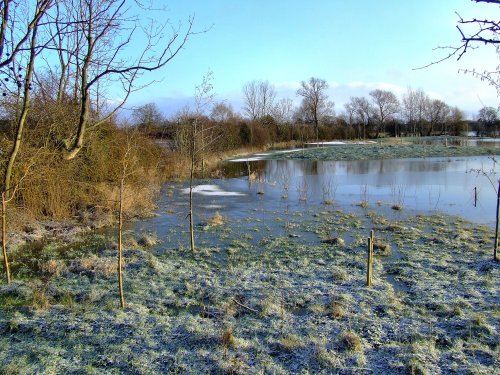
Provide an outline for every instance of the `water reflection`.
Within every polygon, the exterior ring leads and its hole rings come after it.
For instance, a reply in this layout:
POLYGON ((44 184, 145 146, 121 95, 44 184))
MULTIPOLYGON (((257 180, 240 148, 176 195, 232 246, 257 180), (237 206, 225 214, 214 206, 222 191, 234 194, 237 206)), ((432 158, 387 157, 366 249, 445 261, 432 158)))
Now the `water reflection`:
MULTIPOLYGON (((247 186, 248 191, 252 197, 252 188, 266 193, 266 200, 281 200, 285 186, 288 200, 298 202, 320 203, 327 198, 344 207, 354 206, 358 201, 367 200, 372 207, 387 208, 389 213, 392 205, 396 204, 403 205, 404 209, 421 212, 438 211, 460 216, 477 222, 490 224, 494 222, 496 196, 491 182, 497 180, 499 172, 492 159, 485 157, 459 157, 453 158, 401 159, 379 160, 341 161, 287 160, 263 160, 246 163, 229 163, 222 168, 226 177, 240 177, 237 181, 249 183, 245 177, 249 169, 256 178, 256 184, 247 186), (474 188, 479 192, 478 205, 474 207, 474 188), (477 173, 478 169, 487 172, 486 176, 482 173, 477 173)), ((243 188, 237 182, 231 183, 230 180, 226 182, 236 188, 243 188)))

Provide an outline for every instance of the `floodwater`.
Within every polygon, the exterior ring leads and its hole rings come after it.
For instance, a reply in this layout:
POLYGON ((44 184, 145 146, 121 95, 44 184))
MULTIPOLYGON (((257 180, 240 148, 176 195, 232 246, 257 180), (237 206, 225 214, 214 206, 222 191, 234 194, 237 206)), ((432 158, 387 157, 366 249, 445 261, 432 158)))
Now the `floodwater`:
MULTIPOLYGON (((376 207, 390 215, 395 215, 393 205, 414 213, 432 213, 439 212, 459 216, 472 221, 491 225, 495 222, 496 194, 495 190, 500 172, 500 168, 490 157, 458 157, 454 158, 401 159, 344 161, 263 160, 250 163, 250 170, 254 172, 255 182, 250 187, 244 177, 237 179, 231 184, 240 191, 246 187, 248 195, 256 194, 255 190, 264 192, 270 201, 278 200, 285 195, 294 205, 306 202, 313 204, 329 201, 347 210, 358 203, 366 201, 370 207, 376 207)), ((226 166, 226 174, 233 175, 248 173, 248 167, 244 161, 226 166)))
MULTIPOLYGON (((452 158, 403 159, 348 161, 263 160, 247 162, 228 162, 222 167, 224 178, 219 179, 197 180, 193 192, 198 239, 197 245, 206 247, 217 246, 223 248, 235 241, 234 228, 240 228, 242 234, 251 232, 254 243, 270 236, 276 237, 291 235, 283 222, 301 220, 299 216, 310 217, 314 212, 336 210, 363 216, 369 211, 374 211, 394 220, 417 214, 432 214, 441 213, 460 216, 473 222, 494 226, 496 211, 496 192, 493 186, 497 184, 500 169, 490 157, 457 157, 452 158), (203 232, 207 224, 217 211, 224 216, 234 233, 226 237, 223 232, 203 232), (361 207, 361 202, 366 202, 368 207, 361 207), (252 178, 248 179, 248 167, 252 178)), ((185 184, 168 184, 165 188, 158 202, 158 216, 137 222, 130 228, 135 231, 154 232, 162 241, 163 245, 177 246, 188 246, 188 191, 185 184)), ((301 235, 297 242, 307 243, 312 240, 317 240, 317 236, 313 233, 301 235)))

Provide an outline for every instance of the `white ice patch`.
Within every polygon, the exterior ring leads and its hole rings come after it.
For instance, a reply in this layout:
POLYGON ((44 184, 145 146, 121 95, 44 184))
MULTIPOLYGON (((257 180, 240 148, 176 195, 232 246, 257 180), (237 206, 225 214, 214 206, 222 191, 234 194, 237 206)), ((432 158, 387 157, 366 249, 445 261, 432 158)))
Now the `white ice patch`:
POLYGON ((203 205, 200 207, 207 209, 220 209, 224 208, 224 206, 215 204, 210 204, 212 205, 203 205))
POLYGON ((375 144, 378 142, 374 141, 345 141, 347 142, 339 141, 329 141, 325 142, 317 142, 307 143, 307 145, 328 145, 326 146, 333 145, 354 145, 352 144, 358 145, 375 144))
MULTIPOLYGON (((192 188, 193 193, 194 193, 206 196, 244 196, 245 194, 237 192, 233 192, 223 191, 219 186, 215 185, 197 185, 192 188)), ((186 189, 182 189, 182 193, 185 194, 189 194, 189 188, 184 188, 186 189)))
POLYGON ((246 158, 234 159, 228 161, 230 162, 244 162, 259 161, 264 159, 261 157, 248 157, 250 158, 246 158))
POLYGON ((346 143, 347 142, 335 141, 329 141, 325 142, 315 142, 307 143, 307 145, 345 145, 346 143))
POLYGON ((270 155, 282 153, 291 153, 301 151, 305 149, 299 148, 296 149, 290 149, 273 151, 265 153, 260 153, 254 154, 250 157, 246 158, 242 158, 232 159, 228 161, 230 162, 247 162, 265 160, 265 156, 266 157, 270 155))

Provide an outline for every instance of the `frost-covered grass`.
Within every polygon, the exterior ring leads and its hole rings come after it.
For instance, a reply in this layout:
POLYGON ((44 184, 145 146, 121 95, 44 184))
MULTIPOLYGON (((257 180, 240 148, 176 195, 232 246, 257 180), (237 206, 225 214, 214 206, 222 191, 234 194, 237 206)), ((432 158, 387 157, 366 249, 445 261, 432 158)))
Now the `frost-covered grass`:
POLYGON ((485 147, 467 146, 424 145, 420 144, 399 144, 381 143, 379 144, 355 144, 337 145, 329 147, 325 147, 302 149, 295 152, 285 153, 277 153, 269 155, 265 158, 282 160, 291 159, 332 160, 361 160, 384 159, 413 158, 444 157, 469 156, 485 156, 498 154, 498 149, 485 147))
POLYGON ((173 246, 163 238, 158 238, 159 244, 148 248, 140 245, 142 233, 125 232, 125 310, 119 308, 114 240, 95 235, 80 246, 75 244, 61 249, 51 244, 45 244, 27 254, 25 248, 12 252, 14 282, 9 286, 0 283, 0 374, 61 373, 89 374, 106 373, 156 374, 171 373, 286 374, 293 373, 337 373, 350 374, 433 373, 492 374, 499 368, 500 329, 499 286, 500 266, 492 260, 492 229, 447 216, 409 216, 397 222, 391 222, 374 212, 363 210, 359 216, 319 204, 301 212, 265 212, 266 220, 259 221, 253 215, 264 216, 262 211, 250 211, 246 220, 229 220, 221 226, 210 226, 199 233, 199 250, 193 255, 185 245, 173 246), (366 287, 366 238, 372 228, 380 248, 375 253, 373 287, 366 287), (252 231, 247 233, 248 221, 253 223, 252 231), (342 238, 342 243, 324 238, 342 238))

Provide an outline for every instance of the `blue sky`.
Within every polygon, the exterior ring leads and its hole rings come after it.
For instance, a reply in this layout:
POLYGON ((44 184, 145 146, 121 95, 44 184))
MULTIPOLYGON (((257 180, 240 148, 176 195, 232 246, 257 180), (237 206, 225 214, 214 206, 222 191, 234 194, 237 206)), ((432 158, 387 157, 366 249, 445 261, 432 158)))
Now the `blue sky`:
POLYGON ((413 69, 439 59, 447 53, 443 50, 435 50, 437 46, 457 45, 460 37, 455 27, 458 18, 455 11, 465 18, 486 16, 498 18, 500 9, 494 5, 476 4, 469 0, 359 0, 355 1, 325 0, 254 0, 248 1, 226 0, 185 0, 181 1, 169 1, 164 16, 174 23, 186 21, 190 15, 195 15, 195 29, 211 28, 207 32, 192 37, 179 55, 162 70, 147 78, 160 81, 131 96, 129 107, 155 101, 166 115, 171 115, 184 105, 191 103, 195 88, 209 69, 213 72, 216 100, 230 102, 237 111, 242 105, 242 86, 250 80, 268 80, 275 85, 279 97, 288 97, 300 102, 295 93, 301 81, 313 76, 327 80, 330 86, 328 93, 338 114, 350 96, 364 96, 376 88, 389 89, 400 95, 409 86, 422 89, 430 95, 462 109, 470 116, 484 105, 498 106, 495 90, 472 76, 459 73, 458 69, 475 68, 480 71, 498 66, 498 58, 492 47, 482 47, 469 53, 459 62, 454 58, 422 70, 413 69))

